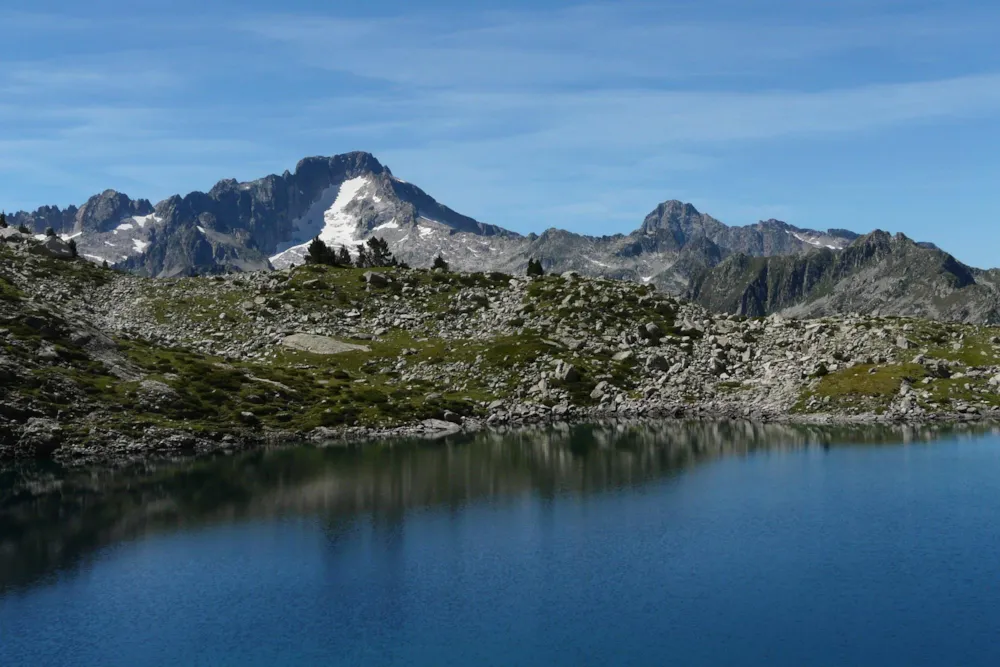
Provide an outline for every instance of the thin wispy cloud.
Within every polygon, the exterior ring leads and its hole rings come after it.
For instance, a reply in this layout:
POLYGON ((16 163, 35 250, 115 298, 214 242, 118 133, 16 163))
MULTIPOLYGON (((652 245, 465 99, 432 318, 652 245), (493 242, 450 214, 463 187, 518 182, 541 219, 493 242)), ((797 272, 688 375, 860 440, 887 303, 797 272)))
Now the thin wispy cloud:
POLYGON ((689 82, 698 78, 749 74, 772 75, 774 66, 798 66, 802 60, 866 50, 899 54, 910 59, 925 59, 960 44, 964 49, 994 39, 989 20, 1000 18, 996 12, 960 20, 929 16, 883 16, 833 23, 677 19, 672 13, 619 5, 593 5, 562 10, 476 15, 471 18, 461 16, 416 16, 361 20, 322 16, 268 15, 239 22, 237 26, 261 37, 286 44, 308 64, 405 85, 486 88, 511 85, 570 84, 592 81, 614 85, 606 76, 689 82))

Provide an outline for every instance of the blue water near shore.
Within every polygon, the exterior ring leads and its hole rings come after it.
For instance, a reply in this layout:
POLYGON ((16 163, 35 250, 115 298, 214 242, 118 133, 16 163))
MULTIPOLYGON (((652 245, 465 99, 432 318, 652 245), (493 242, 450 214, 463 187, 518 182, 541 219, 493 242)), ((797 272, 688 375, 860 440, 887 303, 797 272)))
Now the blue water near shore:
POLYGON ((444 446, 387 448, 383 453, 288 451, 192 467, 177 473, 145 470, 133 480, 119 472, 67 500, 76 478, 66 478, 57 498, 23 503, 23 493, 10 495, 0 507, 0 654, 1 665, 428 665, 1000 665, 1000 439, 993 434, 908 444, 821 447, 804 442, 772 449, 764 432, 751 445, 702 442, 677 456, 683 434, 659 446, 660 436, 600 437, 570 435, 535 446, 528 435, 511 444, 481 439, 444 446))

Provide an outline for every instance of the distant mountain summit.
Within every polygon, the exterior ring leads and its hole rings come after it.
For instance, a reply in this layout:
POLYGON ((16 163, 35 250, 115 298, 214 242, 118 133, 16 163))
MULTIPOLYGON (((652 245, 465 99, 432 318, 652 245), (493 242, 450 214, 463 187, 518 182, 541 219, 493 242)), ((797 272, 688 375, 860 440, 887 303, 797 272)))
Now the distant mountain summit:
MULTIPOLYGON (((151 277, 281 268, 304 262, 307 244, 317 236, 331 246, 351 249, 374 234, 386 240, 397 258, 414 266, 427 266, 440 253, 454 269, 470 271, 495 270, 522 273, 531 258, 540 259, 545 269, 648 283, 675 294, 686 294, 716 309, 753 314, 788 311, 817 313, 849 307, 961 317, 986 317, 987 305, 925 308, 929 295, 907 292, 919 289, 947 290, 942 285, 971 280, 973 285, 992 284, 992 273, 967 268, 933 246, 857 234, 844 229, 811 230, 772 219, 745 226, 729 226, 683 202, 672 200, 657 205, 629 235, 589 236, 556 229, 526 236, 465 216, 440 203, 417 186, 397 178, 369 152, 356 152, 300 160, 294 171, 250 181, 222 180, 208 191, 173 196, 155 204, 110 189, 66 210, 51 206, 11 215, 13 224, 24 224, 40 235, 49 226, 65 238, 74 238, 82 256, 151 277), (869 289, 863 299, 851 290, 867 289, 862 276, 872 276, 892 265, 894 272, 917 260, 943 267, 942 280, 897 282, 896 292, 869 289)), ((991 293, 989 286, 975 292, 991 293)))

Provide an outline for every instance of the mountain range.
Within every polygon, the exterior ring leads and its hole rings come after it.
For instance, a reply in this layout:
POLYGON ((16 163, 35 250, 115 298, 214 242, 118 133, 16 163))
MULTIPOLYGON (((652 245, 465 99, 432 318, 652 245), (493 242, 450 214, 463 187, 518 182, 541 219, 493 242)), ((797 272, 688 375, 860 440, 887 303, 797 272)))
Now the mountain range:
POLYGON ((301 159, 294 171, 250 181, 222 180, 208 191, 172 196, 156 204, 111 190, 95 195, 79 207, 44 206, 33 212, 16 212, 9 219, 41 235, 49 227, 65 239, 74 239, 83 257, 143 275, 157 277, 281 268, 303 263, 308 242, 318 236, 330 245, 352 247, 373 235, 384 238, 397 258, 414 266, 428 266, 439 253, 457 270, 523 272, 530 258, 538 258, 549 272, 575 271, 586 275, 648 283, 676 295, 684 295, 716 310, 754 316, 776 313, 817 316, 840 311, 924 316, 982 322, 1000 321, 1000 272, 969 268, 935 246, 878 231, 863 236, 845 229, 811 230, 772 219, 745 226, 729 226, 676 199, 658 204, 632 233, 592 237, 558 229, 523 235, 461 214, 441 204, 418 187, 400 179, 368 152, 354 152, 330 157, 301 159))

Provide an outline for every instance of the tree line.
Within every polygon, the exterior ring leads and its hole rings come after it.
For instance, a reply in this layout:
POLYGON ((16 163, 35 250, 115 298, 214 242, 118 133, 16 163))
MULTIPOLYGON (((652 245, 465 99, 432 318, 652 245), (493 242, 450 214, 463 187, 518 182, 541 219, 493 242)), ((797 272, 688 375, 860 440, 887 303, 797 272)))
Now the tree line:
MULTIPOLYGON (((365 243, 357 244, 354 257, 344 245, 335 250, 317 236, 309 244, 305 261, 310 264, 349 268, 386 268, 390 267, 409 268, 404 262, 398 261, 390 250, 387 242, 380 237, 371 237, 365 243)), ((545 272, 541 260, 530 258, 526 270, 526 276, 543 276, 545 272)), ((432 262, 432 270, 450 271, 449 263, 439 253, 432 262)))
POLYGON ((356 257, 352 257, 347 248, 343 245, 338 249, 331 248, 317 236, 310 244, 307 250, 306 262, 310 264, 317 264, 331 266, 366 268, 393 267, 409 268, 405 264, 398 261, 390 250, 386 241, 379 237, 371 237, 365 243, 356 245, 356 257))

